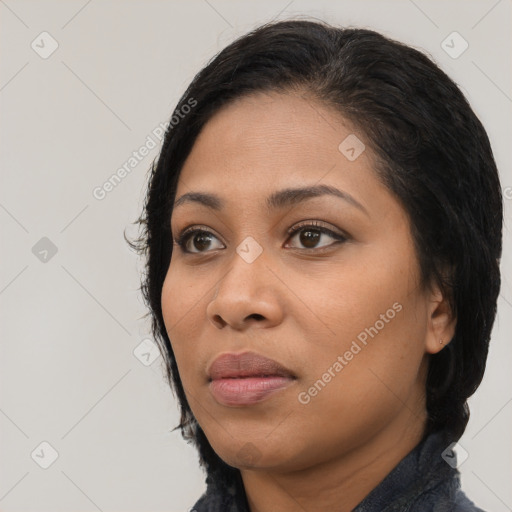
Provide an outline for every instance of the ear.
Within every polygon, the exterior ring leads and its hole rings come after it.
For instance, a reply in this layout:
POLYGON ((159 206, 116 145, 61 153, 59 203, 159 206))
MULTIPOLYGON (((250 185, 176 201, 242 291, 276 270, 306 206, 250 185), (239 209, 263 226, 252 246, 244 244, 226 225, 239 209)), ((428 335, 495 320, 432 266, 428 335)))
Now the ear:
POLYGON ((447 298, 436 285, 433 292, 431 293, 428 308, 428 312, 429 316, 425 341, 425 349, 427 353, 435 354, 441 351, 445 346, 449 344, 455 334, 457 320, 447 298))

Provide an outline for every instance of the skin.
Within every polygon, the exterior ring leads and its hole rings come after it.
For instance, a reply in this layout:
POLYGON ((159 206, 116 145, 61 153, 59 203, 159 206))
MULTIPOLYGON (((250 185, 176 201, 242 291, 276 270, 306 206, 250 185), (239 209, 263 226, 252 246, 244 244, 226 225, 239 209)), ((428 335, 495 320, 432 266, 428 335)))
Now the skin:
POLYGON ((451 340, 456 324, 445 299, 435 285, 426 290, 419 286, 419 268, 406 211, 375 174, 373 154, 363 134, 331 108, 300 93, 254 93, 224 107, 205 125, 184 165, 178 183, 176 199, 191 191, 215 193, 227 203, 219 212, 193 201, 174 208, 170 226, 175 240, 182 229, 192 226, 204 227, 213 234, 209 244, 190 239, 187 246, 195 254, 186 254, 175 244, 162 292, 162 309, 181 378, 191 409, 215 451, 229 464, 240 469, 251 512, 352 510, 417 444, 423 436, 426 421, 425 382, 429 355, 445 348, 438 340, 451 340), (279 362, 298 377, 287 387, 256 405, 232 407, 219 404, 209 391, 207 368, 220 353, 254 351, 279 362), (337 197, 325 195, 269 212, 264 205, 268 195, 283 188, 319 184, 331 185, 353 196, 366 212, 337 197), (351 346, 357 335, 377 322, 396 302, 403 307, 360 350, 306 405, 298 400, 351 346), (348 240, 339 244, 328 233, 308 245, 303 230, 289 237, 287 230, 303 221, 315 221, 337 233, 344 233, 348 240), (349 161, 338 149, 339 144, 353 132, 367 147, 355 161, 349 161), (250 264, 235 249, 250 235, 262 249, 262 253, 250 264))

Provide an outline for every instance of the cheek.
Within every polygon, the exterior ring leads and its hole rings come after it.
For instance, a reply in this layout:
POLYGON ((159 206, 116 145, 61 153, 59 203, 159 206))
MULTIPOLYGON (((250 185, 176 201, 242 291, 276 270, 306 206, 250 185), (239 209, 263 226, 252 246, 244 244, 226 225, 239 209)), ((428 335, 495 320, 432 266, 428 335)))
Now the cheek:
POLYGON ((413 252, 404 252, 401 256, 385 257, 376 251, 370 258, 355 260, 349 265, 340 266, 339 272, 333 272, 334 278, 322 280, 324 284, 316 289, 315 300, 310 309, 317 314, 299 316, 299 329, 306 334, 307 343, 297 349, 300 359, 308 362, 302 391, 311 396, 308 390, 317 385, 318 397, 311 397, 312 408, 322 417, 327 410, 337 414, 344 409, 366 411, 389 407, 392 411, 417 383, 419 370, 424 354, 424 343, 426 328, 426 303, 417 286, 417 270, 413 252))
POLYGON ((176 263, 172 259, 163 284, 161 298, 162 310, 167 329, 170 337, 172 332, 177 338, 181 338, 180 334, 196 326, 199 315, 203 318, 208 298, 214 282, 211 274, 206 273, 206 269, 199 267, 190 268, 181 263, 176 263))
POLYGON ((387 250, 382 243, 382 247, 377 246, 362 250, 355 246, 348 249, 340 263, 329 268, 327 272, 306 274, 294 281, 302 281, 302 288, 309 291, 302 294, 301 301, 297 303, 297 311, 302 310, 303 314, 294 315, 298 319, 300 330, 309 334, 311 339, 320 347, 344 350, 349 348, 351 341, 357 339, 363 343, 376 338, 387 339, 398 347, 401 339, 414 337, 425 318, 422 314, 423 310, 422 297, 418 288, 418 270, 414 254, 409 246, 402 247, 400 253, 387 250))
POLYGON ((294 424, 283 426, 282 432, 275 432, 275 437, 293 435, 295 447, 285 447, 290 450, 289 456, 299 453, 302 461, 317 458, 319 452, 328 453, 339 447, 342 451, 363 444, 403 414, 409 417, 408 422, 413 422, 417 413, 416 406, 420 403, 424 385, 421 379, 420 370, 423 353, 421 341, 421 329, 416 328, 414 319, 416 315, 402 296, 402 309, 382 327, 371 314, 372 321, 362 330, 358 324, 351 329, 355 336, 340 337, 337 347, 312 348, 302 356, 309 361, 307 372, 295 397, 293 420, 294 424))
POLYGON ((197 372, 192 371, 197 360, 197 355, 192 348, 197 345, 191 342, 200 338, 200 331, 203 323, 199 319, 204 319, 208 287, 202 282, 187 276, 173 265, 171 265, 164 280, 161 297, 162 311, 165 327, 170 340, 184 386, 188 387, 189 381, 197 372))

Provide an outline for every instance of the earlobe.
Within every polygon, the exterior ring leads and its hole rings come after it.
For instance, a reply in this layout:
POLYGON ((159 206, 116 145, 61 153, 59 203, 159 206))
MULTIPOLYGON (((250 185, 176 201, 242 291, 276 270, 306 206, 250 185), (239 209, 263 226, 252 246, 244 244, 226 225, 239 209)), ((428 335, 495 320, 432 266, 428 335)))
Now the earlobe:
POLYGON ((455 335, 456 319, 453 314, 452 308, 447 298, 438 290, 433 295, 430 303, 429 316, 425 343, 426 343, 425 349, 427 353, 436 354, 445 348, 451 341, 455 335))

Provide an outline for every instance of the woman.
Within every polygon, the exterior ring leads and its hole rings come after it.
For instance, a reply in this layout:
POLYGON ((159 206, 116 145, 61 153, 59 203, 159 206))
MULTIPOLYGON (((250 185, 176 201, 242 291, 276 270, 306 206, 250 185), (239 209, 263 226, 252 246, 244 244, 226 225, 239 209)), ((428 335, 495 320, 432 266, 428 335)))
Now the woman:
POLYGON ((462 493, 453 444, 462 436, 469 418, 467 401, 482 381, 500 285, 502 206, 500 182, 486 132, 456 85, 425 54, 370 30, 334 28, 325 23, 300 20, 265 24, 225 48, 193 80, 172 115, 157 164, 153 166, 142 222, 145 229, 135 245, 148 259, 142 290, 152 313, 153 330, 168 367, 168 378, 180 401, 182 435, 196 446, 207 475, 207 490, 194 506, 195 511, 441 511, 481 511, 462 493))

